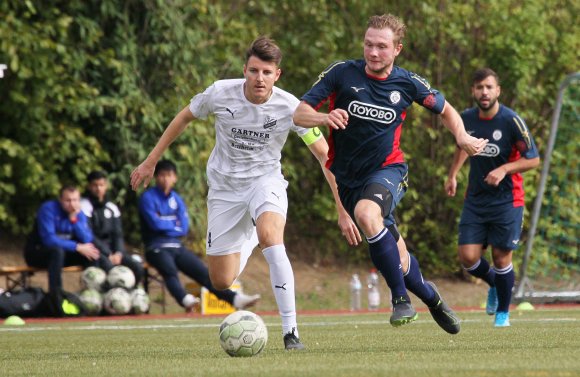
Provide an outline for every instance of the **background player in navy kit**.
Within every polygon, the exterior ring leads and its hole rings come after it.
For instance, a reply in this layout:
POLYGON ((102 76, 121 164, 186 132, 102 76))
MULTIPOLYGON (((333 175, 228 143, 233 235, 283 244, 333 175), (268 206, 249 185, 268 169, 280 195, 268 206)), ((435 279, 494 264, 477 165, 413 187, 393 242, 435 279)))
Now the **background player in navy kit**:
POLYGON ((416 259, 411 255, 402 255, 410 261, 402 267, 397 244, 398 234, 394 226, 393 210, 404 194, 407 186, 407 166, 399 146, 402 123, 406 115, 406 108, 415 102, 440 115, 444 124, 454 135, 458 144, 472 154, 481 152, 487 140, 472 138, 465 131, 459 115, 437 90, 431 88, 427 81, 415 74, 393 64, 402 48, 405 26, 400 19, 391 15, 370 17, 364 39, 364 60, 352 60, 335 62, 325 69, 308 93, 303 96, 294 116, 295 124, 307 127, 323 124, 330 127, 328 168, 335 174, 342 203, 366 236, 372 261, 385 278, 392 292, 393 313, 390 319, 392 325, 397 326, 413 321, 417 316, 406 291, 406 287, 428 305, 435 320, 445 331, 456 333, 460 330, 459 320, 443 301, 431 282, 424 282, 416 259), (329 97, 331 101, 328 114, 316 111, 329 97), (403 277, 403 268, 408 269, 403 277))
MULTIPOLYGON (((486 309, 489 315, 496 314, 494 326, 501 327, 509 326, 509 306, 515 278, 512 263, 512 251, 517 248, 522 229, 524 200, 523 182, 521 173, 538 166, 540 162, 537 149, 524 121, 512 110, 499 103, 498 98, 501 91, 498 74, 488 68, 482 68, 474 73, 471 90, 473 98, 477 106, 464 111, 461 115, 467 131, 476 137, 487 138, 490 142, 482 153, 470 158, 469 181, 459 227, 459 259, 464 268, 471 274, 486 281, 490 285, 486 309), (493 269, 483 255, 487 244, 492 246, 493 269)), ((456 176, 462 165, 468 157, 466 153, 458 149, 455 154, 444 188, 449 196, 455 196, 457 183, 456 176)))

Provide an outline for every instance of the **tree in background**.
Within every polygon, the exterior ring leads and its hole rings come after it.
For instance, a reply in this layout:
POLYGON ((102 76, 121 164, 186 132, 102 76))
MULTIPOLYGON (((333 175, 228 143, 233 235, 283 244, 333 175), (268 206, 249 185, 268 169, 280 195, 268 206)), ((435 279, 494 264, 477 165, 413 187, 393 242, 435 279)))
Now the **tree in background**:
MULTIPOLYGON (((0 86, 0 228, 12 234, 24 234, 31 226, 36 208, 45 199, 56 194, 61 180, 83 184, 86 173, 98 167, 109 171, 112 185, 116 188, 116 200, 125 208, 128 239, 137 246, 136 195, 129 190, 128 178, 133 166, 143 159, 174 113, 187 104, 191 96, 217 79, 240 77, 245 48, 258 34, 268 34, 279 42, 284 52, 282 86, 300 97, 329 60, 362 57, 362 38, 369 15, 389 12, 401 16, 409 27, 399 64, 422 73, 455 104, 470 106, 469 78, 474 69, 489 65, 502 76, 502 102, 519 110, 536 136, 541 151, 547 130, 557 87, 563 76, 577 69, 580 32, 573 15, 580 13, 580 4, 574 0, 550 1, 469 0, 428 2, 412 0, 385 7, 384 1, 278 0, 251 1, 205 0, 194 1, 118 0, 23 1, 7 0, 0 3, 0 62, 9 65, 0 86)), ((455 261, 456 224, 461 205, 460 200, 446 200, 442 187, 448 161, 454 152, 452 141, 435 119, 415 106, 407 118, 403 148, 412 172, 409 192, 398 213, 403 234, 412 226, 407 242, 418 251, 418 258, 432 270, 448 272, 457 268, 455 261)), ((364 260, 365 248, 349 249, 337 229, 332 198, 318 169, 299 141, 290 138, 284 151, 283 171, 290 182, 289 193, 291 209, 288 224, 289 251, 318 260, 364 260)), ((213 146, 214 132, 209 122, 195 122, 165 156, 178 162, 181 178, 179 188, 188 204, 192 221, 191 247, 202 252, 206 210, 205 164, 213 146)), ((526 182, 526 191, 533 197, 536 173, 529 173, 526 182)))

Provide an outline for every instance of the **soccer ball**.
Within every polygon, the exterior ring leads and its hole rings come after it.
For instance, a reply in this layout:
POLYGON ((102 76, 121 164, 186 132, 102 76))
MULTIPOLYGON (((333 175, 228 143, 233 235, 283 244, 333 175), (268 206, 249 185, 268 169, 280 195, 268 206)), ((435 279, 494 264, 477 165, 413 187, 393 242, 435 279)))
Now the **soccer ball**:
POLYGON ((87 311, 87 314, 92 315, 98 315, 101 311, 103 307, 103 298, 101 294, 98 290, 94 289, 84 289, 79 295, 80 300, 83 304, 87 311))
POLYGON ((233 357, 249 357, 259 354, 264 348, 267 342, 268 335, 266 326, 261 318, 256 314, 252 312, 243 310, 234 312, 226 317, 221 324, 219 330, 220 344, 227 354, 233 357))
POLYGON ((129 290, 133 288, 135 284, 135 277, 131 269, 125 266, 121 265, 117 265, 110 270, 107 277, 107 282, 111 288, 119 287, 129 290))
POLYGON ((82 285, 87 289, 91 289, 96 290, 100 292, 107 278, 106 272, 100 268, 92 266, 87 268, 82 272, 81 279, 82 285))
POLYGON ((132 309, 133 313, 138 314, 148 313, 150 306, 150 299, 148 295, 143 288, 137 288, 131 292, 131 299, 132 309))
POLYGON ((104 297, 104 301, 103 305, 105 310, 109 313, 115 315, 124 315, 129 313, 131 309, 131 295, 123 288, 117 287, 111 289, 106 293, 104 297))

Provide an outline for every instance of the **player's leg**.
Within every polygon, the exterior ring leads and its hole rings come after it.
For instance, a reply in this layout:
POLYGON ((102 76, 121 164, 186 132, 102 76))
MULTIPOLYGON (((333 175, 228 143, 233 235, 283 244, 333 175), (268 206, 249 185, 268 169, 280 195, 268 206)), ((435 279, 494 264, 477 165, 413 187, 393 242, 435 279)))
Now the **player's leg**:
POLYGON ((406 290, 398 247, 394 237, 385 226, 384 219, 389 217, 397 204, 401 199, 406 191, 407 183, 406 166, 402 165, 378 171, 370 177, 360 191, 345 188, 341 186, 341 201, 344 196, 343 204, 350 211, 354 197, 354 219, 365 235, 369 246, 369 252, 372 262, 384 277, 391 291, 393 311, 389 322, 394 326, 398 326, 417 320, 417 314, 412 305, 406 290))
POLYGON ((178 274, 178 270, 174 258, 174 252, 178 249, 174 248, 155 248, 155 249, 146 250, 145 257, 148 263, 155 268, 162 277, 169 292, 174 298, 178 304, 185 308, 187 311, 191 311, 195 305, 199 304, 199 299, 186 292, 179 279, 178 274))
POLYGON ((490 230, 490 243, 492 246, 492 252, 495 274, 495 284, 497 292, 498 305, 495 320, 495 327, 502 327, 510 326, 509 319, 509 307, 515 282, 515 273, 513 269, 512 258, 513 250, 517 248, 523 223, 523 207, 510 207, 505 210, 497 211, 496 218, 494 218, 490 230))
POLYGON ((286 350, 299 350, 304 349, 304 345, 300 342, 297 323, 294 278, 293 270, 284 245, 284 231, 286 219, 287 204, 286 187, 287 183, 282 179, 265 177, 254 186, 254 190, 250 204, 250 212, 256 220, 256 229, 259 242, 262 247, 262 252, 269 266, 271 285, 278 307, 282 322, 282 330, 284 337, 284 342, 286 350))
POLYGON ((497 298, 497 293, 495 285, 495 271, 487 260, 483 255, 484 247, 487 244, 489 231, 485 215, 479 210, 466 203, 463 209, 459 225, 458 255, 462 267, 471 275, 481 279, 486 282, 489 286, 486 304, 486 313, 493 316, 496 312, 498 303, 497 298))
POLYGON ((424 280, 417 260, 407 249, 404 239, 399 233, 394 222, 388 228, 395 238, 401 255, 401 262, 403 266, 404 279, 407 289, 421 299, 428 307, 432 316, 438 325, 447 332, 453 334, 457 334, 460 330, 460 320, 451 308, 446 303, 438 291, 435 284, 432 282, 424 280))

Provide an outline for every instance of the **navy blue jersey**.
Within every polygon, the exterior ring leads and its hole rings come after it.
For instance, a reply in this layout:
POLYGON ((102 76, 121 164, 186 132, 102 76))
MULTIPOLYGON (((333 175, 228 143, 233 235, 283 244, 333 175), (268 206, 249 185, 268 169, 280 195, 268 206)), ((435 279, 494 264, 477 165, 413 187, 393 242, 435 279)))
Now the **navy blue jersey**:
POLYGON ((186 207, 181 197, 173 190, 167 195, 157 187, 152 187, 144 192, 139 200, 139 212, 141 223, 142 238, 147 249, 170 246, 176 247, 181 245, 181 238, 187 234, 189 224, 189 220, 186 207))
POLYGON ((330 111, 336 108, 345 109, 350 116, 345 130, 330 130, 329 141, 329 152, 327 166, 334 174, 338 183, 353 188, 362 185, 366 177, 385 166, 404 162, 404 156, 399 146, 402 127, 407 108, 416 102, 435 113, 440 114, 444 108, 445 100, 442 94, 430 87, 429 83, 421 77, 395 65, 387 78, 381 79, 368 75, 365 71, 365 60, 336 61, 320 74, 318 80, 301 99, 318 110, 328 99, 330 111))
POLYGON ((507 175, 496 188, 484 182, 485 177, 493 170, 506 163, 517 160, 522 157, 529 159, 539 157, 535 143, 524 121, 510 108, 500 105, 498 113, 492 119, 483 119, 479 117, 479 108, 471 108, 464 111, 461 115, 467 132, 474 137, 488 139, 489 142, 481 154, 470 157, 470 166, 469 181, 466 196, 466 203, 478 206, 482 205, 487 206, 510 204, 514 207, 524 206, 523 178, 520 173, 507 175))

